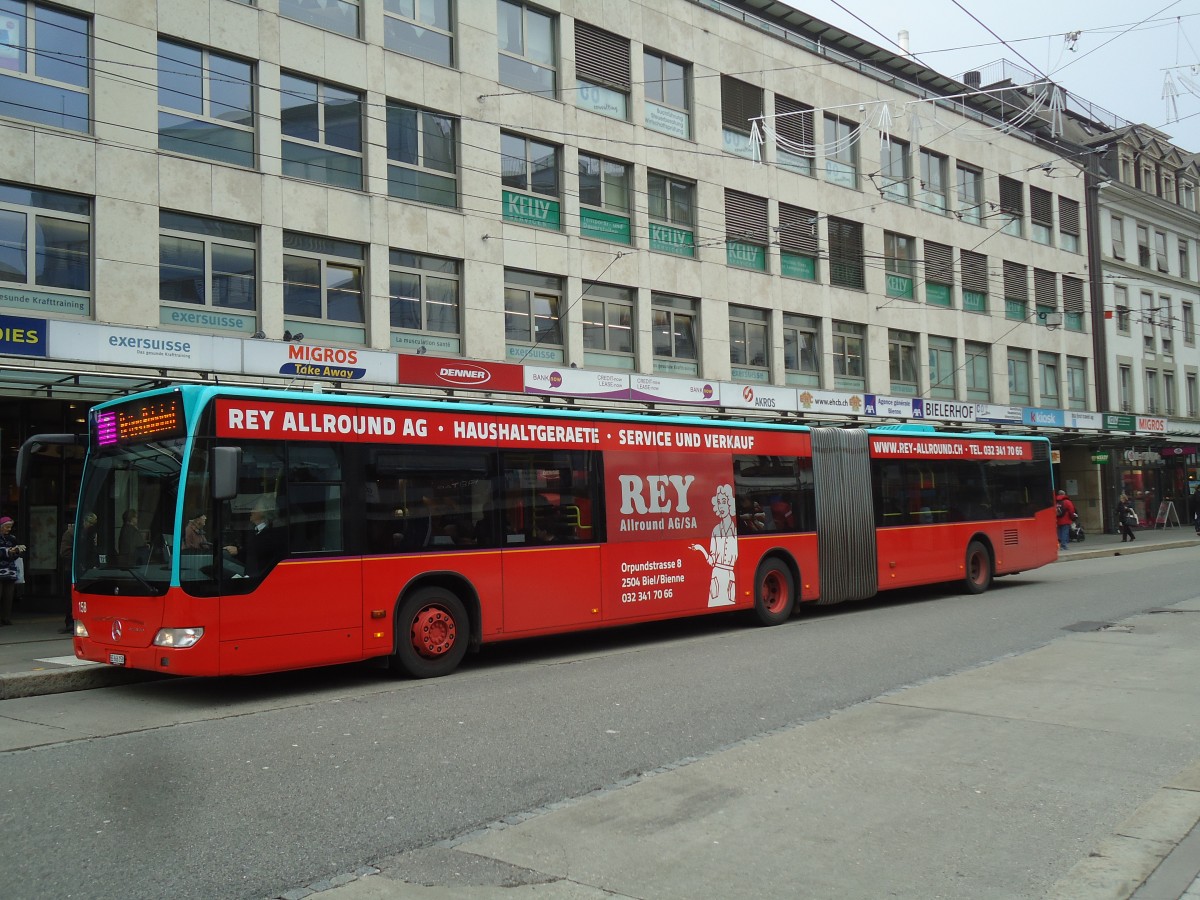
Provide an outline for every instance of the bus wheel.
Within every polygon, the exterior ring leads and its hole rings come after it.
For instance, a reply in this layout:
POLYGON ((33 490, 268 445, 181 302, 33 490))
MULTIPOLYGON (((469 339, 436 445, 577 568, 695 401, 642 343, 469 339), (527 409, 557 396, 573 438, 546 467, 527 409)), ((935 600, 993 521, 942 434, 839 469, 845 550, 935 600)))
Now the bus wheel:
POLYGON ((981 594, 989 588, 992 580, 992 568, 990 555, 985 545, 979 541, 972 541, 967 547, 965 559, 965 571, 964 584, 967 594, 981 594))
POLYGON ((402 605, 396 619, 396 642, 395 659, 404 671, 416 678, 439 677, 450 673, 458 666, 466 653, 469 636, 468 619, 464 605, 456 595, 441 588, 427 587, 415 591, 402 605))
POLYGON ((778 625, 790 618, 794 609, 795 601, 795 591, 793 578, 787 567, 777 559, 768 559, 761 564, 756 575, 754 611, 760 623, 766 625, 778 625))

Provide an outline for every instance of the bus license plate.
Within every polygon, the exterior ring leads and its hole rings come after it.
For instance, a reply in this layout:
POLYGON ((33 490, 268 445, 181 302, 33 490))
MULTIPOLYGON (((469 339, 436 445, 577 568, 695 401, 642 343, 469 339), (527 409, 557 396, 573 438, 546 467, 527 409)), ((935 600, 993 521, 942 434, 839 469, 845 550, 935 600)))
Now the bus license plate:
POLYGON ((124 666, 126 663, 126 656, 122 653, 110 653, 108 662, 112 665, 119 666, 124 666))

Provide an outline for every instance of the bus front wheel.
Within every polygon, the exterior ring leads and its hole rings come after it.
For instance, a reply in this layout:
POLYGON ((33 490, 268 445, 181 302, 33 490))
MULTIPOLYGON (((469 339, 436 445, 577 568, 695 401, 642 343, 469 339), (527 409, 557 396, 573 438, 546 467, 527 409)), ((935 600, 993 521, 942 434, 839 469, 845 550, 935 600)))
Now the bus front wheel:
POLYGON ((784 564, 777 559, 768 559, 761 564, 756 575, 754 610, 760 623, 766 625, 777 625, 786 621, 792 614, 795 604, 795 589, 792 574, 784 564))
POLYGON ((971 541, 967 548, 965 559, 965 571, 964 584, 967 594, 980 594, 988 589, 992 580, 992 568, 990 552, 981 541, 971 541))
POLYGON ((402 669, 415 678, 439 677, 450 673, 459 665, 466 653, 470 630, 465 608, 461 600, 452 592, 436 587, 425 587, 414 592, 402 605, 396 619, 396 648, 394 657, 402 669))

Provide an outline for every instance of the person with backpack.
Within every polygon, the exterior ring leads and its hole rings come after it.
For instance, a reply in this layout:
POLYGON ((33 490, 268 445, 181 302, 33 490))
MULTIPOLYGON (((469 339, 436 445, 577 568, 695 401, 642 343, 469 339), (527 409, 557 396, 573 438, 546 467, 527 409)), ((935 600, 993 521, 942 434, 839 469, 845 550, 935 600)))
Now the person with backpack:
POLYGON ((1070 539, 1071 524, 1077 517, 1075 506, 1064 490, 1060 489, 1056 492, 1056 521, 1058 541, 1061 550, 1067 550, 1070 539))
POLYGON ((1138 524, 1138 518, 1135 510, 1127 495, 1123 492, 1119 498, 1116 510, 1118 529, 1122 536, 1122 542, 1137 540, 1132 530, 1134 525, 1138 524))

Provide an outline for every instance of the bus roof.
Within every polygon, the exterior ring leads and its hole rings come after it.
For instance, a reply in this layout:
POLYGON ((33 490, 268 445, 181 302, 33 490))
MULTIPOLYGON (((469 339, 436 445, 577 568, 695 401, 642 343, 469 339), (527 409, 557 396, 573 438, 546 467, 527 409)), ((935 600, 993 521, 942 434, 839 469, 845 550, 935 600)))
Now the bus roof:
POLYGON ((485 402, 475 400, 386 396, 364 393, 325 393, 288 389, 198 384, 182 384, 145 391, 97 404, 97 410, 144 398, 150 398, 173 392, 180 393, 189 422, 194 420, 194 414, 216 398, 222 397, 269 400, 279 402, 349 404, 367 407, 396 408, 434 412, 459 411, 477 413, 644 423, 648 420, 661 424, 697 427, 731 427, 770 430, 811 430, 821 427, 864 429, 870 433, 905 434, 948 434, 963 438, 972 437, 1049 442, 1045 436, 977 431, 967 432, 943 430, 929 423, 892 423, 775 421, 752 418, 739 418, 736 414, 724 413, 708 415, 658 412, 650 410, 628 411, 610 408, 526 405, 511 401, 485 402))

